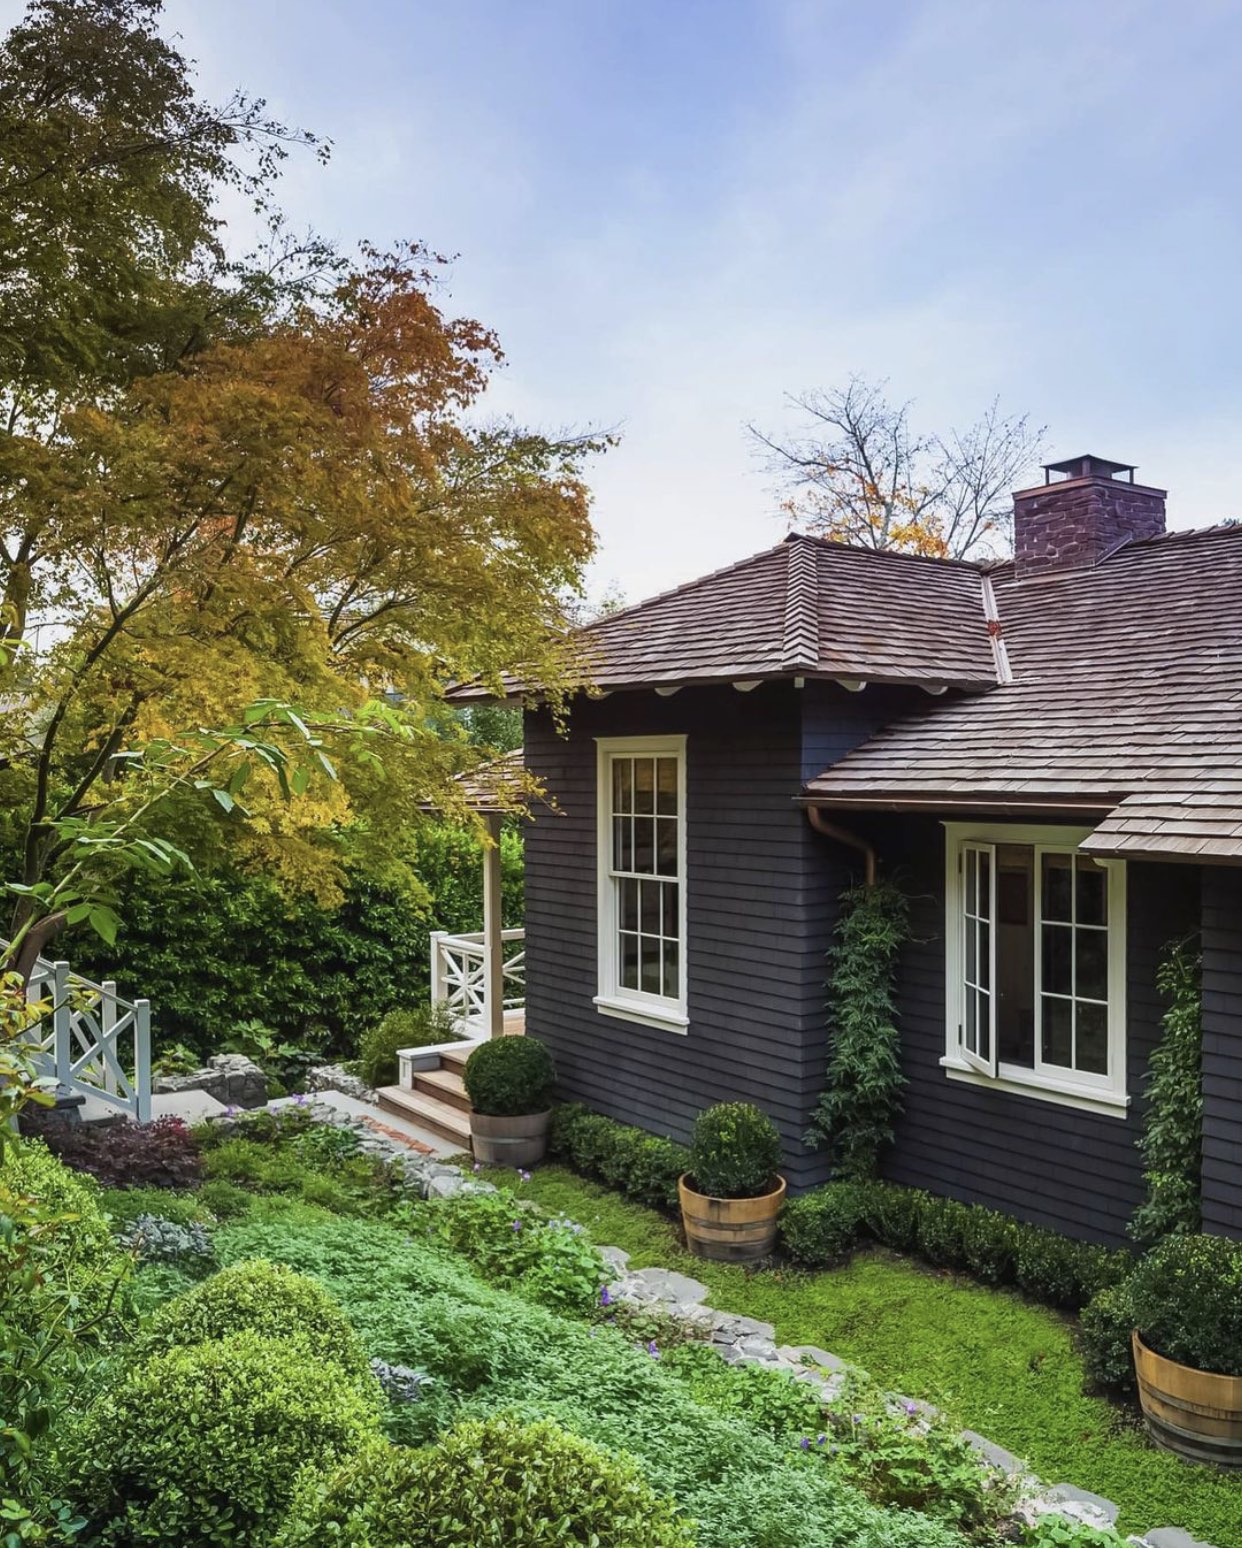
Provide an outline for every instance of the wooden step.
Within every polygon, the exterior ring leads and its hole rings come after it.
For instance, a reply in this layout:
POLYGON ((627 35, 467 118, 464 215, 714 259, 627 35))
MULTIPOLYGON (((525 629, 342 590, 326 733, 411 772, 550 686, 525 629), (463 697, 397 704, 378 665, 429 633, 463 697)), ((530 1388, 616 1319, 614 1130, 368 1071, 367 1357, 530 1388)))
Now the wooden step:
POLYGON ((462 1043, 460 1051, 446 1049, 441 1051, 439 1058, 441 1071, 453 1073, 460 1076, 470 1055, 479 1044, 473 1041, 468 1043, 462 1043))
POLYGON ((461 1073, 453 1069, 442 1068, 437 1070, 415 1071, 412 1078, 414 1092, 438 1100, 469 1114, 470 1103, 461 1073))
POLYGON ((470 1116, 446 1102, 426 1094, 407 1090, 397 1086, 385 1086, 377 1091, 378 1103, 381 1109, 401 1116, 428 1129, 446 1139, 460 1144, 465 1151, 470 1149, 470 1116))

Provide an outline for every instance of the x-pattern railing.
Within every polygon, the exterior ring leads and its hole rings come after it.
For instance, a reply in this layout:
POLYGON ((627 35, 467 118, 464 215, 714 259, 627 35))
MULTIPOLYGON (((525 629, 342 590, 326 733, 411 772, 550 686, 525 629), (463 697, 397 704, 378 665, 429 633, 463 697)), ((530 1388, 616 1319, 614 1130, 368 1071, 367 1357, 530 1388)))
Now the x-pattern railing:
MULTIPOLYGON (((488 1027, 486 944, 483 932, 454 935, 446 932, 433 932, 431 943, 432 1000, 446 1004, 459 1025, 484 1030, 488 1027)), ((516 928, 503 931, 504 954, 503 1003, 505 1010, 523 1009, 525 1002, 525 929, 516 928)))

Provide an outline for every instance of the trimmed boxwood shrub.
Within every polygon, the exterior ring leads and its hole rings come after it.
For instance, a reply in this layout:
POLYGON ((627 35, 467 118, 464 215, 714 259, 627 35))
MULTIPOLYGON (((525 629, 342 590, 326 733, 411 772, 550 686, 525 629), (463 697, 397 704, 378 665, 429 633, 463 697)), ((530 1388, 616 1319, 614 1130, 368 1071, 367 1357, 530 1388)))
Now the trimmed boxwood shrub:
POLYGON ((524 1423, 504 1416, 458 1424, 433 1446, 415 1451, 381 1444, 371 1446, 321 1484, 309 1483, 301 1492, 279 1541, 279 1548, 318 1548, 326 1540, 353 1548, 542 1548, 553 1543, 601 1548, 692 1548, 695 1535, 671 1502, 656 1495, 627 1456, 608 1455, 550 1422, 524 1423))
POLYGON ((961 1228, 961 1242, 962 1260, 972 1275, 987 1284, 1005 1284, 1015 1280, 1019 1239, 1021 1228, 1018 1222, 998 1212, 976 1207, 967 1209, 961 1228))
POLYGON ((267 1548, 285 1513, 302 1467, 329 1468, 353 1454, 379 1430, 378 1383, 374 1396, 361 1392, 336 1363, 321 1361, 299 1340, 266 1339, 249 1330, 221 1340, 168 1350, 131 1370, 115 1390, 96 1401, 68 1438, 65 1455, 75 1459, 69 1497, 90 1523, 91 1540, 110 1548, 146 1543, 177 1544, 179 1548, 267 1548))
POLYGON ((1089 1381, 1094 1388, 1106 1391, 1133 1391, 1134 1375, 1131 1333, 1134 1326, 1134 1315, 1128 1282, 1102 1289, 1081 1312, 1080 1342, 1089 1381))
POLYGON ((372 1087, 395 1084, 399 1074, 397 1054, 400 1050, 460 1040, 451 1014, 446 1005, 429 1003, 418 1008, 393 1010, 364 1032, 360 1040, 358 1058, 362 1078, 372 1087))
POLYGON ((1242 1375, 1242 1243, 1211 1235, 1174 1235, 1165 1240, 1139 1261, 1127 1285, 1133 1324, 1146 1345, 1163 1356, 1202 1371, 1235 1376, 1242 1375))
POLYGON ((771 1191, 781 1158, 780 1136, 772 1120, 752 1103, 731 1102, 718 1104, 701 1113, 695 1122, 691 1147, 691 1169, 695 1189, 702 1194, 719 1198, 740 1199, 760 1196, 771 1191))
POLYGON ((579 1103, 562 1104, 554 1110, 549 1142, 550 1155, 567 1162, 575 1171, 600 1182, 651 1208, 676 1209, 678 1177, 691 1170, 690 1150, 676 1142, 593 1113, 579 1103))
POLYGON ((551 1107, 555 1076, 553 1061, 545 1045, 537 1039, 529 1036, 511 1036, 492 1039, 479 1045, 467 1060, 463 1078, 467 1093, 475 1112, 491 1116, 517 1116, 541 1113, 551 1107))
POLYGON ((150 1345, 158 1347, 184 1346, 223 1339, 244 1331, 268 1338, 298 1338, 316 1361, 332 1362, 348 1374, 370 1380, 369 1361, 337 1300, 316 1281, 281 1264, 259 1258, 237 1262, 163 1306, 153 1319, 148 1337, 150 1345))
POLYGON ((956 1268, 964 1265, 964 1238, 970 1207, 956 1200, 930 1195, 919 1212, 917 1243, 918 1250, 930 1262, 938 1266, 956 1268))
POLYGON ((780 1229, 784 1249, 796 1263, 808 1266, 824 1266, 845 1260, 857 1245, 863 1230, 867 1190, 864 1184, 838 1183, 827 1185, 789 1201, 783 1212, 780 1229))

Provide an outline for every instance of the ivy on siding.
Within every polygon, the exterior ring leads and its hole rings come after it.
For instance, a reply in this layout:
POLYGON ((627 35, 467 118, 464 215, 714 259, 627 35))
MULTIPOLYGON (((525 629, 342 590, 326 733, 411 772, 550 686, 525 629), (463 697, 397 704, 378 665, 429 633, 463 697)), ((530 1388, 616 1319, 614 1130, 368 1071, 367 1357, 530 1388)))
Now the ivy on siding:
POLYGON ((1171 1234, 1196 1233, 1201 1225, 1202 1068, 1201 953, 1187 941, 1170 944, 1157 971, 1157 986, 1170 1003, 1162 1019, 1162 1036, 1151 1056, 1147 1080, 1147 1103, 1144 1132, 1138 1144, 1143 1158, 1147 1198, 1132 1217, 1128 1232, 1137 1243, 1146 1247, 1171 1234))
POLYGON ((892 1140, 905 1080, 901 1070, 896 1003, 896 972, 898 953, 908 934, 908 900, 894 884, 883 882, 851 888, 843 896, 833 944, 829 952, 829 1055, 825 1089, 813 1114, 805 1142, 829 1148, 836 1178, 859 1181, 876 1175, 882 1148, 892 1140))

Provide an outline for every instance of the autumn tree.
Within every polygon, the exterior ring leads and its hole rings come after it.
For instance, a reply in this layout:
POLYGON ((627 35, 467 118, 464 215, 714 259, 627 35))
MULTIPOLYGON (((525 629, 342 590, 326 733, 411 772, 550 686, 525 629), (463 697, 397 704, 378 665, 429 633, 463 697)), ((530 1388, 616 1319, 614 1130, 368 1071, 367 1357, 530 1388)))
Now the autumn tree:
POLYGON ((501 349, 489 328, 443 310, 444 261, 415 243, 345 261, 318 241, 288 242, 270 194, 284 148, 303 139, 240 95, 217 111, 197 101, 186 62, 158 32, 158 0, 39 0, 0 49, 0 241, 8 271, 0 288, 0 387, 8 412, 0 446, 0 571, 6 634, 0 641, 0 806, 17 852, 15 929, 24 929, 97 836, 126 832, 125 861, 153 818, 188 853, 221 850, 331 899, 346 863, 398 864, 421 800, 452 800, 451 773, 470 755, 464 733, 442 702, 446 682, 469 675, 492 681, 519 659, 555 687, 565 667, 564 608, 594 547, 582 466, 598 439, 546 436, 478 412, 501 349), (217 212, 221 192, 241 187, 266 214, 273 237, 260 254, 232 259, 217 212), (228 778, 194 772, 204 750, 219 743, 228 778), (267 759, 237 747, 265 740, 267 759))
POLYGON ((837 541, 860 546, 960 558, 995 557, 1010 546, 1011 510, 1009 496, 1037 462, 1045 433, 1025 416, 1002 416, 996 400, 970 428, 941 434, 916 432, 911 423, 910 403, 896 404, 887 396, 886 384, 853 375, 845 387, 804 393, 791 399, 806 428, 793 439, 779 439, 751 427, 751 433, 785 492, 784 509, 797 526, 837 541))

